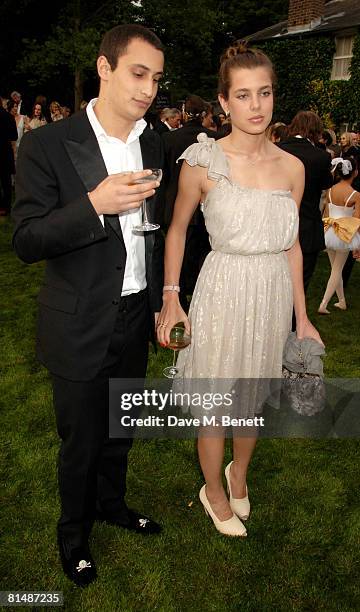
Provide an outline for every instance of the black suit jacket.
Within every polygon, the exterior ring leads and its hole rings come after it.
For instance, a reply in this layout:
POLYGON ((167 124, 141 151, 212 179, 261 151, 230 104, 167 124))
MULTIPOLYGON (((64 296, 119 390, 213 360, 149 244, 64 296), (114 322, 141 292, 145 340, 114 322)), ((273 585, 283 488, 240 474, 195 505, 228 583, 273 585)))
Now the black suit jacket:
MULTIPOLYGON (((126 259, 126 250, 120 226, 117 222, 106 231, 87 196, 108 174, 94 133, 88 120, 86 112, 82 111, 65 120, 51 124, 25 134, 19 150, 16 195, 13 217, 16 225, 13 240, 14 248, 21 259, 28 263, 46 260, 45 280, 38 297, 39 306, 37 354, 41 362, 53 373, 71 380, 90 380, 98 373, 106 353, 117 315, 119 299, 121 295, 126 259)), ((158 311, 162 305, 163 265, 163 240, 160 232, 145 233, 146 273, 151 311, 158 311)), ((140 139, 144 167, 163 167, 161 138, 146 128, 140 139)), ((148 204, 150 219, 156 203, 156 195, 148 204)))
POLYGON ((179 176, 183 161, 182 159, 178 164, 177 160, 184 151, 192 144, 196 143, 198 134, 203 133, 207 134, 210 138, 217 138, 216 132, 203 127, 197 121, 189 121, 183 127, 173 131, 169 131, 162 134, 162 139, 164 144, 165 158, 165 179, 164 183, 165 197, 164 223, 165 227, 169 226, 171 222, 175 200, 177 195, 179 176))
POLYGON ((302 161, 305 167, 305 187, 303 197, 301 203, 299 217, 299 240, 303 253, 311 253, 325 249, 323 222, 319 205, 322 190, 329 188, 333 183, 333 178, 331 172, 331 157, 329 153, 314 146, 306 138, 300 138, 292 137, 278 144, 279 147, 295 156, 302 161))
POLYGON ((158 121, 154 126, 154 130, 160 135, 167 133, 171 131, 167 125, 165 125, 165 123, 161 121, 158 121))
POLYGON ((15 118, 0 105, 0 164, 2 173, 14 174, 15 170, 14 155, 11 142, 18 140, 18 135, 15 118))

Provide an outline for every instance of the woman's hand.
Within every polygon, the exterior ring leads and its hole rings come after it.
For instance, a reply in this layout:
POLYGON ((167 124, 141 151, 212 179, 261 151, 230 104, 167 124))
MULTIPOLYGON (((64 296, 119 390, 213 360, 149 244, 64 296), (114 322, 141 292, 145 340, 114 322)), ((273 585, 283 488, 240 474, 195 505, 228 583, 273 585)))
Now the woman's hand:
POLYGON ((179 300, 177 292, 165 292, 163 298, 163 306, 157 321, 157 335, 158 341, 161 346, 166 346, 170 341, 170 331, 177 323, 182 322, 184 323, 185 331, 190 335, 190 323, 188 318, 181 306, 179 300))
POLYGON ((323 346, 325 346, 322 340, 318 331, 309 320, 310 319, 306 318, 297 324, 296 328, 297 338, 301 340, 305 338, 311 338, 318 342, 323 346))

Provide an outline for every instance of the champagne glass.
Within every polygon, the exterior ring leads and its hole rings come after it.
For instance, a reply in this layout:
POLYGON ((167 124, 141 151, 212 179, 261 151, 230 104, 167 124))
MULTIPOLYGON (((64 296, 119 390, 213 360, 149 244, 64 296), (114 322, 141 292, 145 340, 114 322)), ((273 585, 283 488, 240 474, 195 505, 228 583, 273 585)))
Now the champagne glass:
MULTIPOLYGON (((143 221, 140 225, 132 227, 134 231, 144 232, 156 230, 160 228, 160 225, 148 222, 146 206, 146 198, 142 202, 142 215, 143 221)), ((150 182, 156 180, 160 182, 162 177, 162 170, 155 168, 151 168, 151 174, 143 177, 134 181, 132 184, 140 184, 150 182)))
POLYGON ((173 361, 172 366, 166 367, 163 371, 163 375, 168 378, 175 378, 179 371, 175 366, 176 356, 177 352, 182 349, 189 345, 191 341, 190 335, 186 332, 184 327, 176 326, 171 329, 170 334, 170 341, 167 347, 173 350, 173 361))

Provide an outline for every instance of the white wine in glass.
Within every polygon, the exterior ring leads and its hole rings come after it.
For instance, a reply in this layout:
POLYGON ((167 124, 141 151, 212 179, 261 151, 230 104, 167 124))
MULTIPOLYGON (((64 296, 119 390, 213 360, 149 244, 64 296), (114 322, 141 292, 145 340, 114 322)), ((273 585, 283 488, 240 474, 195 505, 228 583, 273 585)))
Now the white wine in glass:
POLYGON ((184 327, 176 326, 171 329, 170 334, 170 341, 167 347, 173 350, 173 361, 172 366, 166 367, 163 371, 163 375, 168 378, 175 378, 179 371, 175 365, 176 359, 176 355, 178 351, 186 347, 190 344, 191 340, 191 336, 186 332, 184 327))
MULTIPOLYGON (((132 227, 134 231, 144 232, 156 230, 160 228, 160 225, 148 222, 146 206, 146 198, 142 202, 142 213, 143 221, 140 225, 132 227)), ((133 182, 132 184, 140 184, 155 181, 155 180, 160 182, 162 178, 162 170, 155 168, 151 168, 151 174, 143 177, 133 182)))

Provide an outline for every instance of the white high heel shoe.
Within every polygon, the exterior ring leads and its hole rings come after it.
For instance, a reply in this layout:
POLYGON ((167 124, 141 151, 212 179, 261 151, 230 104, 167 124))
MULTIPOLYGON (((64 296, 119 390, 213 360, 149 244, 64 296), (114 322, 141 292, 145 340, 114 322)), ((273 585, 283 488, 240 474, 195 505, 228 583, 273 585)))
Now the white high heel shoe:
POLYGON ((200 489, 199 496, 200 500, 204 507, 205 512, 212 520, 216 529, 221 533, 228 536, 247 537, 247 532, 245 527, 238 517, 234 513, 231 518, 224 521, 220 521, 217 517, 213 511, 211 507, 205 491, 207 485, 205 485, 200 489))
POLYGON ((233 460, 225 467, 225 475, 227 483, 227 487, 229 495, 229 500, 230 506, 234 513, 238 516, 245 521, 249 518, 250 510, 250 504, 248 496, 248 490, 246 485, 246 497, 242 498, 234 498, 232 495, 230 476, 231 465, 233 464, 233 460))

